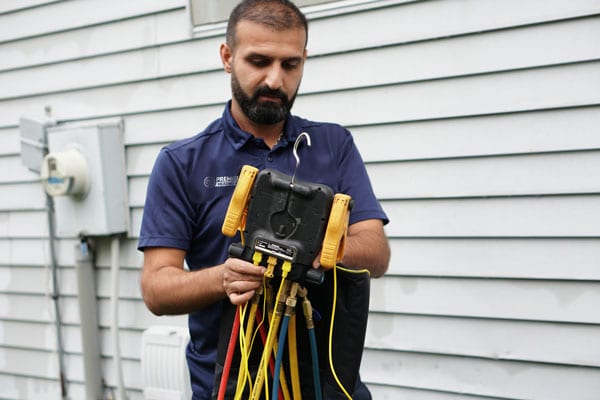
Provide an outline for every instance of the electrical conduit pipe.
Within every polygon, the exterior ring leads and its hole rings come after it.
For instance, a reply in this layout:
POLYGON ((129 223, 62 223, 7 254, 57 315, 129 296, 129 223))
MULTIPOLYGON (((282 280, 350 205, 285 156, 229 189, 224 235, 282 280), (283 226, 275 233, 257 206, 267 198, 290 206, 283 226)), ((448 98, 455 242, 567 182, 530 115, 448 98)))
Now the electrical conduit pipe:
POLYGON ((97 302, 95 285, 93 253, 86 238, 82 237, 79 244, 76 247, 76 274, 77 278, 81 335, 84 366, 84 374, 86 399, 90 399, 95 400, 103 398, 103 389, 101 369, 100 341, 99 334, 97 302))
POLYGON ((126 398, 123 380, 119 338, 119 315, 118 311, 119 277, 119 266, 120 244, 118 235, 113 235, 111 242, 111 307, 112 311, 111 326, 111 332, 113 348, 113 358, 116 384, 115 397, 116 400, 125 400, 126 398))

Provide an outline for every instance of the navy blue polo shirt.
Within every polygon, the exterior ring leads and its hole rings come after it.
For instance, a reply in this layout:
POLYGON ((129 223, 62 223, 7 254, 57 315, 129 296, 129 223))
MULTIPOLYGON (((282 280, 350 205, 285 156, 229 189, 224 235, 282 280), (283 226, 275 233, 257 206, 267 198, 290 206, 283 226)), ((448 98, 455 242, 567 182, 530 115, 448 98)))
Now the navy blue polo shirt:
MULTIPOLYGON (((350 217, 350 224, 367 219, 380 219, 387 224, 387 217, 375 197, 361 157, 348 130, 336 124, 314 122, 294 116, 288 116, 280 141, 271 150, 263 141, 240 129, 231 115, 229 101, 221 118, 214 121, 202 132, 190 138, 175 142, 161 149, 149 179, 138 247, 141 251, 147 247, 169 247, 186 250, 186 263, 192 271, 220 264, 227 258, 229 245, 240 238, 227 238, 220 232, 223 220, 240 171, 243 165, 249 164, 259 169, 272 168, 289 175, 293 174, 296 162, 292 152, 294 142, 300 133, 307 132, 311 139, 311 147, 304 141, 298 147, 300 163, 296 173, 296 180, 325 184, 333 189, 334 193, 346 193, 354 199, 354 205, 350 217)), ((195 399, 211 399, 221 306, 220 302, 189 315, 190 342, 187 353, 195 399)))

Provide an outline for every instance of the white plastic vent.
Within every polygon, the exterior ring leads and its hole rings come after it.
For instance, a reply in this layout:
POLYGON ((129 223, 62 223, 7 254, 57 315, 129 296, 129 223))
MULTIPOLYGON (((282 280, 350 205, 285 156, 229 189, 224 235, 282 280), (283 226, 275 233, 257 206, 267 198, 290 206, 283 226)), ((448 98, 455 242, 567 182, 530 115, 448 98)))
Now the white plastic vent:
POLYGON ((186 327, 154 326, 145 330, 142 336, 142 347, 141 358, 143 393, 145 400, 187 400, 191 398, 191 388, 189 374, 185 356, 185 349, 189 339, 189 333, 186 327))

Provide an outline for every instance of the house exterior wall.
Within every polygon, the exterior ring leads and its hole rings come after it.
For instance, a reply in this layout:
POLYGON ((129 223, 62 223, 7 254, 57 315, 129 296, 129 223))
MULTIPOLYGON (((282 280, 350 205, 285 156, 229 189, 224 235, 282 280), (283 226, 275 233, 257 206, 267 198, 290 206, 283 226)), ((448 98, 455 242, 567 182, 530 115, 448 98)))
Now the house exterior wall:
MULTIPOLYGON (((377 194, 392 222, 385 228, 393 249, 389 274, 372 282, 371 312, 361 375, 377 399, 445 400, 522 399, 598 400, 600 394, 600 95, 600 3, 596 0, 463 0, 382 1, 330 11, 310 13, 309 58, 294 113, 317 120, 334 120, 350 128, 362 153, 377 194)), ((142 255, 135 249, 148 176, 158 149, 171 141, 195 134, 220 114, 229 94, 229 78, 221 69, 218 51, 224 30, 198 36, 191 35, 185 0, 105 1, 5 0, 0 6, 0 320, 0 399, 56 399, 60 397, 45 200, 38 176, 20 165, 19 117, 42 114, 47 107, 59 123, 118 117, 124 121, 131 230, 121 241, 119 311, 124 380, 130 399, 141 399, 140 342, 142 331, 152 325, 186 325, 186 317, 155 317, 145 309, 138 286, 142 255)), ((66 375, 70 398, 85 398, 74 255, 75 238, 61 238, 57 245, 66 375)), ((102 347, 102 370, 107 386, 115 387, 110 336, 110 239, 97 239, 96 276, 102 347)))

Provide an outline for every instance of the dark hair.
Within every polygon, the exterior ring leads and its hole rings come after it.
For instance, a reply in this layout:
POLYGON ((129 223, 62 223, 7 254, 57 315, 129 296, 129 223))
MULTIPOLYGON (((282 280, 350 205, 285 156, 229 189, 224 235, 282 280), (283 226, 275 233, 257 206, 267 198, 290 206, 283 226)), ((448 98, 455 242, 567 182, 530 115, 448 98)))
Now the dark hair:
POLYGON ((243 0, 234 8, 229 17, 226 34, 226 42, 232 49, 235 45, 236 39, 236 29, 239 22, 243 20, 247 20, 268 26, 278 31, 295 28, 303 28, 306 34, 305 45, 308 38, 308 25, 306 17, 298 8, 295 4, 288 0, 243 0))

